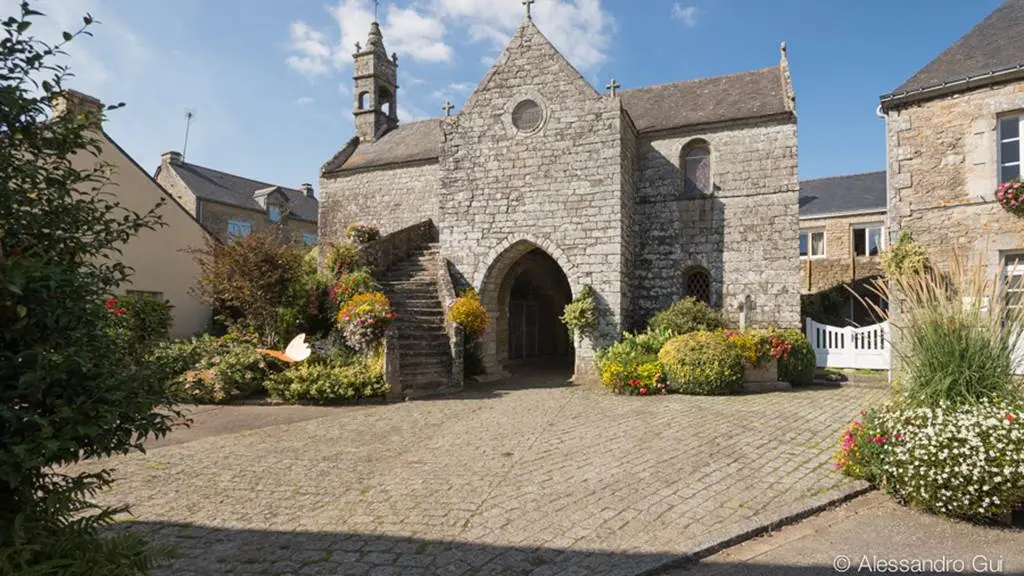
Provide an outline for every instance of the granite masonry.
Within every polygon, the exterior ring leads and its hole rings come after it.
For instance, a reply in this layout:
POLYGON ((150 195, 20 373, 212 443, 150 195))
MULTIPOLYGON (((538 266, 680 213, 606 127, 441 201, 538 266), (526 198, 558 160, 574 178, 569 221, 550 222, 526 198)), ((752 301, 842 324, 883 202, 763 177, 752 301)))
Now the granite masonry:
POLYGON ((385 235, 429 219, 436 225, 439 251, 448 262, 456 288, 476 287, 493 320, 480 344, 485 368, 495 374, 531 357, 566 352, 565 335, 550 335, 560 325, 550 317, 586 285, 594 287, 599 303, 599 330, 593 339, 577 339, 568 351, 578 377, 592 374, 594 349, 612 342, 624 330, 640 329, 652 314, 688 294, 705 300, 739 324, 793 327, 799 326, 798 193, 795 101, 784 47, 778 66, 737 74, 624 91, 613 81, 603 94, 586 81, 527 18, 458 114, 400 125, 392 118, 397 102, 397 58, 387 55, 378 26, 374 24, 366 47, 357 47, 354 108, 357 134, 323 166, 321 175, 320 232, 322 242, 339 241, 348 223, 375 224, 385 235))
POLYGON ((1009 0, 891 94, 882 97, 882 106, 887 118, 890 236, 894 241, 905 231, 928 249, 933 260, 943 267, 955 256, 985 263, 991 275, 1004 274, 1007 265, 1024 254, 1024 220, 1003 210, 994 198, 998 183, 1020 176, 1021 132, 1024 115, 1024 56, 1015 42, 1024 32, 1024 0, 1009 0))

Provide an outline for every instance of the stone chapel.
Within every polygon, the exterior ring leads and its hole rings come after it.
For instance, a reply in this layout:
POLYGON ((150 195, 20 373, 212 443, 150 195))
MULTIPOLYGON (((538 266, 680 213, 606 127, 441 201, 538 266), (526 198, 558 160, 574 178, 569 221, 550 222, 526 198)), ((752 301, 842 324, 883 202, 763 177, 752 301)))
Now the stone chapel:
POLYGON ((423 264, 398 263, 385 286, 405 324, 399 323, 403 389, 428 391, 440 389, 445 369, 459 385, 452 363, 463 361, 453 345, 448 359, 443 325, 432 334, 423 324, 443 310, 445 291, 401 294, 415 285, 416 275, 432 274, 435 254, 456 288, 472 286, 478 291, 492 321, 480 344, 486 371, 496 374, 530 358, 564 357, 578 376, 592 374, 594 349, 612 342, 622 331, 641 329, 652 314, 689 295, 705 301, 739 325, 798 327, 800 283, 796 111, 785 46, 778 65, 729 75, 623 90, 613 80, 605 93, 594 89, 527 18, 460 111, 438 118, 398 124, 398 57, 388 55, 379 26, 373 22, 367 43, 354 54, 355 136, 321 167, 320 241, 339 242, 350 223, 372 224, 387 236, 430 221, 434 236, 418 255, 423 264), (592 285, 599 303, 599 332, 593 339, 573 342, 558 319, 562 309, 584 285, 592 285), (434 367, 418 366, 428 361, 429 339, 436 336, 440 359, 434 367), (425 298, 439 301, 432 312, 414 307, 425 298))

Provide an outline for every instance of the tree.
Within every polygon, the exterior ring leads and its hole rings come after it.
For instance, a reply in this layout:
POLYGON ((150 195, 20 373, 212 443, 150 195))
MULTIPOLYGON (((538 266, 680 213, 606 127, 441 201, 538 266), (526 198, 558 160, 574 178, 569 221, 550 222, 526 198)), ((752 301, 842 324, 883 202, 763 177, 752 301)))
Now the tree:
POLYGON ((99 161, 101 115, 121 105, 106 107, 100 114, 80 113, 71 108, 55 115, 55 102, 68 94, 62 84, 71 75, 67 66, 53 63, 68 42, 89 34, 94 19, 87 14, 79 31, 63 33, 63 42, 52 46, 30 35, 33 20, 43 15, 22 1, 19 15, 4 19, 0 39, 0 327, 0 490, 0 574, 141 574, 154 560, 138 536, 101 537, 98 530, 123 509, 91 505, 89 498, 112 483, 110 471, 66 473, 59 468, 79 461, 142 450, 145 436, 167 434, 174 411, 158 410, 163 400, 162 384, 151 365, 122 347, 110 323, 114 315, 104 303, 131 272, 117 260, 120 246, 141 230, 162 225, 156 210, 140 214, 122 207, 105 188, 111 167, 99 161))

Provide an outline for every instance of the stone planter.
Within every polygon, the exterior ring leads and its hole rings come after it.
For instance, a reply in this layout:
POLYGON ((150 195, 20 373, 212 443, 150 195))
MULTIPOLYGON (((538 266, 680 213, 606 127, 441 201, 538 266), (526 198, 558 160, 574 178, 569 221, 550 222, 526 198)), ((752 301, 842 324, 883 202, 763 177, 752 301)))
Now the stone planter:
POLYGON ((786 390, 791 388, 790 383, 778 381, 778 361, 774 358, 769 361, 761 365, 754 367, 746 366, 744 370, 744 375, 743 390, 749 392, 759 392, 779 390, 786 390))

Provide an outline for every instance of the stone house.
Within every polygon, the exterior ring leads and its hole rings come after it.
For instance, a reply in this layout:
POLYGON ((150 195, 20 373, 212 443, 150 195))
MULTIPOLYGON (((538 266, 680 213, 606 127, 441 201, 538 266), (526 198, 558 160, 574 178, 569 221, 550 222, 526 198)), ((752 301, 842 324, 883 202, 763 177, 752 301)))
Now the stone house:
POLYGON ((1021 176, 1022 132, 1024 128, 1024 54, 1018 42, 1024 35, 1024 0, 1008 0, 960 39, 895 90, 881 97, 881 108, 886 118, 889 189, 890 240, 895 241, 904 231, 926 247, 934 262, 944 266, 954 254, 983 262, 992 275, 1020 276, 1024 269, 1015 264, 1024 250, 1024 221, 1001 208, 994 195, 999 184, 1021 176))
MULTIPOLYGON (((479 344, 488 373, 499 374, 522 360, 563 353, 578 377, 593 373, 594 348, 611 343, 624 330, 641 329, 652 314, 684 296, 695 296, 724 311, 734 323, 799 327, 799 261, 793 252, 798 240, 798 193, 795 101, 784 47, 777 65, 753 71, 621 91, 614 80, 602 94, 584 79, 527 17, 504 51, 457 114, 446 104, 446 116, 398 125, 397 56, 388 56, 378 24, 372 24, 366 47, 357 45, 354 80, 356 135, 323 165, 321 173, 320 240, 338 242, 348 224, 359 222, 378 226, 383 234, 404 233, 429 220, 437 232, 429 247, 443 258, 456 286, 476 288, 493 321, 479 344), (599 305, 599 324, 596 336, 571 342, 557 318, 563 306, 586 285, 594 287, 599 305)), ((403 293, 410 279, 386 286, 403 319, 398 326, 400 346, 416 345, 401 334, 424 334, 426 321, 403 293)), ((451 364, 441 361, 407 386, 423 393, 443 387, 451 364)), ((424 267, 402 269, 413 276, 424 267)))
POLYGON ((886 172, 880 171, 867 173, 807 180, 800 183, 800 233, 801 291, 805 294, 813 294, 835 289, 844 302, 846 319, 856 324, 871 323, 871 315, 858 299, 849 294, 847 287, 851 288, 862 298, 873 298, 874 294, 866 284, 882 274, 878 255, 889 245, 886 239, 887 227, 886 172))
POLYGON ((279 226, 296 241, 311 245, 317 242, 318 203, 311 184, 304 184, 298 189, 292 189, 231 174, 186 162, 180 153, 172 151, 163 154, 161 164, 153 176, 166 189, 200 222, 221 241, 229 241, 232 237, 243 236, 269 226, 279 226))
MULTIPOLYGON (((173 304, 171 336, 184 337, 206 330, 212 311, 189 292, 200 273, 200 268, 186 249, 203 246, 209 235, 193 216, 98 125, 97 135, 100 145, 100 155, 77 154, 72 162, 80 169, 92 169, 98 161, 111 167, 110 180, 106 188, 125 208, 141 213, 151 210, 162 199, 166 200, 159 213, 166 225, 152 230, 142 230, 121 247, 120 261, 134 270, 128 283, 119 289, 122 294, 142 294, 173 304)), ((55 114, 74 113, 99 117, 103 108, 99 100, 73 90, 65 90, 61 99, 55 103, 55 114)))

